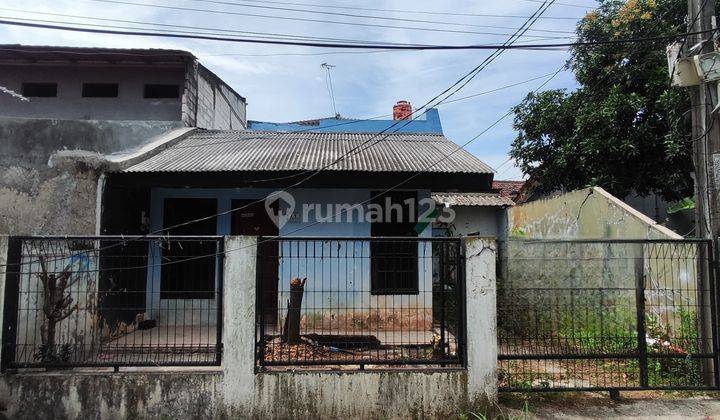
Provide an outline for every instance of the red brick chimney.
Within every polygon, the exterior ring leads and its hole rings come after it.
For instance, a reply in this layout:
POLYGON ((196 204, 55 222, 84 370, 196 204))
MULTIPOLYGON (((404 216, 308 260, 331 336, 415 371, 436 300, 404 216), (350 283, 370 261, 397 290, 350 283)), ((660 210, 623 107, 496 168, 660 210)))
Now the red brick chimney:
POLYGON ((403 100, 399 100, 393 107, 393 120, 400 120, 411 119, 412 115, 412 107, 410 102, 403 100))

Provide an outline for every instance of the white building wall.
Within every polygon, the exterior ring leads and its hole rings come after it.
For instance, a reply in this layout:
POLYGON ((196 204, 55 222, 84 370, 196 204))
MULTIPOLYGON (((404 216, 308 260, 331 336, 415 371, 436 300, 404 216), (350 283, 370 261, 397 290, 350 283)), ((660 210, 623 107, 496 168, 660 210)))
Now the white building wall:
POLYGON ((499 237, 503 231, 503 227, 506 223, 506 210, 501 207, 463 206, 453 206, 452 209, 455 213, 455 219, 452 225, 453 232, 457 235, 466 236, 482 236, 499 237))

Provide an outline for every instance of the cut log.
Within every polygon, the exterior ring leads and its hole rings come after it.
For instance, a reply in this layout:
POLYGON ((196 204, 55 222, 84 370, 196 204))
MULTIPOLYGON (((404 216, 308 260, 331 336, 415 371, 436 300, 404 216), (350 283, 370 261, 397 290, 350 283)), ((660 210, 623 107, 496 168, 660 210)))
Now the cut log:
POLYGON ((297 344, 301 343, 300 334, 301 308, 304 291, 304 287, 306 279, 293 278, 290 283, 290 298, 288 302, 288 307, 283 334, 284 341, 285 341, 289 344, 297 344))

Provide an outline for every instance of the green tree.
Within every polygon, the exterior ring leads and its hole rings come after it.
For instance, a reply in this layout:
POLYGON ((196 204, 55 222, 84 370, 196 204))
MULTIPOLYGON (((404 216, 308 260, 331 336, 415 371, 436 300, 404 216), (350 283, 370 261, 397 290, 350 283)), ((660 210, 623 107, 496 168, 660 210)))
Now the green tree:
MULTIPOLYGON (((687 92, 670 86, 665 48, 668 41, 574 46, 568 66, 574 73, 580 88, 574 91, 552 90, 529 94, 523 102, 514 109, 515 116, 514 125, 519 134, 512 144, 511 155, 525 174, 535 182, 537 192, 548 192, 561 188, 570 190, 593 185, 600 186, 621 197, 633 191, 641 195, 656 193, 671 201, 693 195, 692 168, 692 139, 690 133, 690 104, 687 92)), ((588 42, 673 35, 685 32, 686 2, 678 0, 604 0, 598 9, 588 14, 577 26, 579 41, 588 42)))

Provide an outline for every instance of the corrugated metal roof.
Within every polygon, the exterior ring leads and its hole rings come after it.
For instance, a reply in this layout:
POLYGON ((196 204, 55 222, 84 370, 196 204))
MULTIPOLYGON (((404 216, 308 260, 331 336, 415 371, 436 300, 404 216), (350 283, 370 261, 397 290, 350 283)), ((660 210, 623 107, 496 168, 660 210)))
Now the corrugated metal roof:
POLYGON ((483 193, 454 193, 443 192, 439 193, 433 193, 431 196, 434 201, 439 204, 447 204, 451 206, 513 206, 514 202, 510 198, 499 195, 501 194, 483 193))
POLYGON ((417 172, 460 173, 493 173, 490 167, 472 155, 441 135, 398 133, 392 134, 358 133, 306 132, 300 133, 276 132, 197 130, 186 138, 156 155, 125 170, 125 172, 185 172, 314 170, 328 165, 345 154, 349 155, 327 169, 336 171, 417 172))

